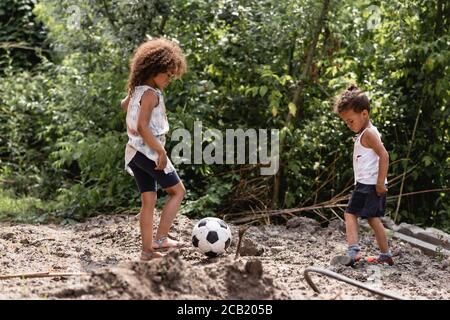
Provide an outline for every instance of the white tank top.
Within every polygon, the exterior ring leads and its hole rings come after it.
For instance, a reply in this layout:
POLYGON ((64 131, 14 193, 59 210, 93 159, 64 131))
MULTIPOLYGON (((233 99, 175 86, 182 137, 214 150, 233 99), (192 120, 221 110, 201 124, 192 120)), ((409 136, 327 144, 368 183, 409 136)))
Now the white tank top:
MULTIPOLYGON (((364 147, 360 141, 366 130, 370 129, 376 132, 381 139, 381 135, 375 126, 368 124, 370 125, 359 134, 357 136, 354 143, 353 162, 354 176, 355 184, 358 182, 364 184, 372 185, 376 185, 377 183, 379 167, 379 156, 375 153, 373 149, 364 147)), ((387 180, 385 180, 385 184, 387 184, 387 180)))
MULTIPOLYGON (((154 136, 158 139, 162 146, 164 146, 166 141, 165 135, 169 130, 169 126, 166 114, 166 110, 162 93, 158 90, 146 85, 136 87, 131 96, 127 111, 126 121, 127 127, 127 132, 129 139, 125 151, 125 168, 132 176, 133 174, 128 165, 138 150, 148 158, 155 162, 158 160, 158 153, 145 144, 144 140, 139 134, 137 130, 137 125, 140 109, 140 104, 143 94, 148 90, 153 91, 157 96, 159 101, 157 106, 153 108, 150 120, 148 126, 154 136)), ((164 171, 166 174, 175 170, 169 158, 168 158, 164 171)))

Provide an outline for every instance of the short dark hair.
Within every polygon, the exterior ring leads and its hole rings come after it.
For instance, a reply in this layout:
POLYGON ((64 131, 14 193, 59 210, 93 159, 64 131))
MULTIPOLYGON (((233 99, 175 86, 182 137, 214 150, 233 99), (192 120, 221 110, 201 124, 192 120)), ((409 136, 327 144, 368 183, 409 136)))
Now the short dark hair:
POLYGON ((370 111, 370 103, 369 99, 365 93, 356 86, 357 85, 352 84, 344 91, 339 95, 333 107, 334 111, 338 113, 352 108, 355 112, 361 112, 364 110, 370 111))

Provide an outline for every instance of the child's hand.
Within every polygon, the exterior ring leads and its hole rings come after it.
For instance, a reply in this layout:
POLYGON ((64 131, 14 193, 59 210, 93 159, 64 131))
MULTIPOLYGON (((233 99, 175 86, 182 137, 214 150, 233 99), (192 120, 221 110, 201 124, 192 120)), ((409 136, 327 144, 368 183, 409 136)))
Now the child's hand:
POLYGON ((384 184, 377 184, 376 187, 376 192, 378 196, 383 196, 388 190, 384 184))
POLYGON ((167 155, 165 151, 165 150, 158 152, 159 158, 158 156, 157 167, 156 165, 155 170, 164 170, 167 164, 167 155))
POLYGON ((127 132, 133 136, 139 136, 139 135, 138 131, 135 130, 127 126, 127 132))

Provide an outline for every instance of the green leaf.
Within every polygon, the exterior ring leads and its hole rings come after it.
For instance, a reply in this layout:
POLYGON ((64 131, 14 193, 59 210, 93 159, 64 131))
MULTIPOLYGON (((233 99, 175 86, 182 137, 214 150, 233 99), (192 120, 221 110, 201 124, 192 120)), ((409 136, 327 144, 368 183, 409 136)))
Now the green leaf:
POLYGON ((432 165, 433 159, 433 158, 427 155, 422 158, 422 162, 424 163, 425 167, 428 167, 431 163, 432 165))
POLYGON ((289 113, 293 116, 295 117, 297 110, 297 109, 296 105, 292 102, 291 101, 288 105, 289 113))
POLYGON ((259 90, 259 93, 261 97, 264 97, 268 90, 269 89, 265 86, 261 86, 259 90))

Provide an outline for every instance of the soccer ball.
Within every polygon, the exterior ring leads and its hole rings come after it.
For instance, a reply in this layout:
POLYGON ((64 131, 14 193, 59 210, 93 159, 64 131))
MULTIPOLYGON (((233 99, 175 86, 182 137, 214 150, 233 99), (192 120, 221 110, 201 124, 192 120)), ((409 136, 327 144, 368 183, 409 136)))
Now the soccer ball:
POLYGON ((194 227, 192 233, 192 244, 199 251, 210 258, 216 257, 225 252, 229 247, 231 243, 231 231, 228 225, 221 219, 212 217, 208 217, 200 220, 194 227))

